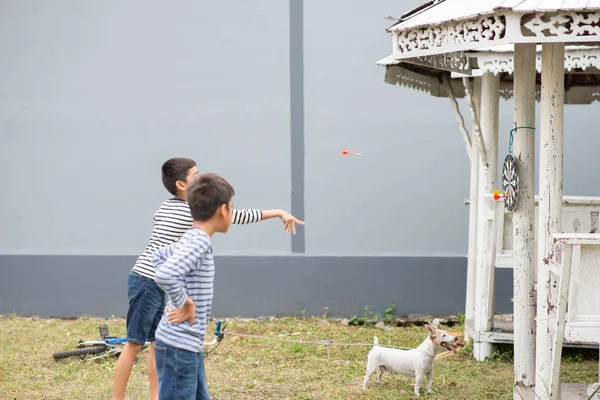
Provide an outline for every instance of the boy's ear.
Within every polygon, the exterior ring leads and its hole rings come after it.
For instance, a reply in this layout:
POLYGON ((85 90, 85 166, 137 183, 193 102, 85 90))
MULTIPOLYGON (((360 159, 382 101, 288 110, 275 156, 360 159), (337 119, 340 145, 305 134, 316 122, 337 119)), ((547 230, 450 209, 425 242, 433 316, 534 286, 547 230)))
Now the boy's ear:
POLYGON ((185 182, 184 182, 180 180, 176 181, 176 186, 178 190, 185 192, 186 188, 186 186, 185 182))
POLYGON ((219 209, 222 216, 226 216, 228 213, 229 208, 227 204, 222 204, 220 208, 219 209))

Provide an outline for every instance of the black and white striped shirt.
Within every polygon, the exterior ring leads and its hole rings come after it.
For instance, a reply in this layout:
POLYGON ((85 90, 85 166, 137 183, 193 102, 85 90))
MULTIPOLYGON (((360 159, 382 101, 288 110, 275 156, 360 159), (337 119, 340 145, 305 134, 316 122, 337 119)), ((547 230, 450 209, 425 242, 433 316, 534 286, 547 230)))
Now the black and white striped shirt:
POLYGON ((203 231, 197 228, 190 228, 178 242, 158 250, 152 258, 156 268, 155 280, 158 286, 162 288, 168 296, 169 300, 167 308, 158 326, 156 333, 156 338, 167 345, 197 353, 201 352, 212 309, 213 289, 215 270, 213 254, 210 237, 203 231), (181 308, 185 303, 188 297, 194 302, 196 309, 194 323, 190 324, 189 320, 181 323, 172 323, 167 320, 168 312, 174 308, 181 308))
MULTIPOLYGON (((189 207, 186 201, 176 198, 172 198, 165 201, 155 213, 153 219, 153 227, 152 234, 144 252, 137 260, 135 265, 131 271, 154 280, 155 269, 153 263, 153 255, 155 251, 178 241, 193 224, 193 220, 191 216, 189 207)), ((242 224, 255 223, 262 220, 262 211, 255 209, 245 209, 243 210, 233 210, 232 219, 232 224, 242 224)))

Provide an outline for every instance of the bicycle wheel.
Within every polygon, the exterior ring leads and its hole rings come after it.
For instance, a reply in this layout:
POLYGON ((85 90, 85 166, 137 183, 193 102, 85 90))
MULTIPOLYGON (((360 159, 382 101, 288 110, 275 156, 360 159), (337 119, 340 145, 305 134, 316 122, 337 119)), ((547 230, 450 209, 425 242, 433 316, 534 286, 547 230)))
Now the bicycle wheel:
POLYGON ((59 359, 71 357, 98 354, 108 350, 107 346, 98 345, 98 346, 85 347, 76 349, 59 352, 55 352, 53 355, 53 359, 59 359))

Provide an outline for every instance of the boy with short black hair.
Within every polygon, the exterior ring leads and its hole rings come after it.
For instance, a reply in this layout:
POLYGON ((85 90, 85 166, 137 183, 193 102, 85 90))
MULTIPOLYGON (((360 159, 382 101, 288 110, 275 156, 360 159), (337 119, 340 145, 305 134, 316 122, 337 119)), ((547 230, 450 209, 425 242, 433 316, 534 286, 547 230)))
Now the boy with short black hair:
POLYGON ((156 269, 156 282, 169 297, 169 305, 158 326, 156 333, 156 361, 159 380, 159 398, 163 400, 187 399, 210 400, 206 379, 202 350, 204 340, 212 309, 213 289, 215 270, 211 237, 217 232, 226 233, 231 223, 234 190, 226 180, 215 174, 205 174, 193 181, 188 188, 188 200, 193 220, 193 227, 189 229, 177 243, 160 249, 154 254, 154 262, 156 269))
POLYGON ((187 182, 186 176, 188 173, 197 174, 197 170, 192 169, 197 166, 195 161, 191 159, 182 157, 178 157, 167 160, 163 165, 161 169, 162 174, 161 174, 163 185, 172 195, 177 196, 178 194, 178 181, 187 182))
MULTIPOLYGON (((179 240, 193 224, 186 193, 187 187, 198 175, 198 169, 194 160, 187 158, 179 157, 167 160, 162 167, 162 181, 165 187, 174 197, 164 201, 154 215, 152 233, 144 253, 139 257, 129 275, 127 286, 129 305, 127 316, 127 342, 117 362, 113 390, 113 400, 124 400, 127 385, 136 356, 146 341, 150 342, 147 370, 149 376, 150 396, 152 400, 158 399, 158 378, 156 374, 155 353, 154 348, 155 332, 165 307, 164 292, 154 282, 155 269, 152 258, 155 251, 179 240)), ((265 210, 250 209, 246 210, 232 210, 232 223, 237 224, 254 223, 271 218, 278 217, 283 220, 285 231, 295 233, 295 224, 305 224, 283 210, 265 210)))

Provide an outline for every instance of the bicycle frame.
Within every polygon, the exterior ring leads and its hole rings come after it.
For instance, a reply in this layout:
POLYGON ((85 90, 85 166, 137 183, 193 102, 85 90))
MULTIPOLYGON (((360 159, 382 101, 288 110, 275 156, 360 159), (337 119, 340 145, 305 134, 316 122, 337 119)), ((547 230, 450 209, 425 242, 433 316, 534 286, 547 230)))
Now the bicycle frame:
POLYGON ((226 325, 222 327, 222 322, 221 320, 217 321, 215 332, 212 340, 208 342, 204 341, 204 346, 208 346, 210 347, 216 344, 221 341, 224 337, 224 333, 223 332, 225 329, 226 325))
MULTIPOLYGON (((107 337, 99 340, 92 340, 80 341, 77 346, 78 348, 96 346, 100 345, 106 347, 108 351, 101 353, 94 357, 86 358, 86 361, 94 360, 106 357, 115 356, 119 354, 123 351, 124 346, 126 342, 126 338, 111 337, 107 337)), ((142 349, 146 348, 151 342, 146 342, 142 347, 142 349)))
MULTIPOLYGON (((86 361, 90 361, 98 359, 117 355, 121 353, 126 343, 126 337, 104 337, 103 339, 97 340, 92 340, 80 341, 77 346, 78 348, 102 345, 100 346, 106 346, 107 351, 101 353, 94 357, 86 358, 86 361)), ((212 340, 203 342, 205 347, 211 347, 215 345, 223 339, 225 326, 222 326, 222 321, 218 320, 216 326, 214 336, 212 340)), ((143 349, 147 347, 151 342, 146 341, 142 348, 143 349)))

